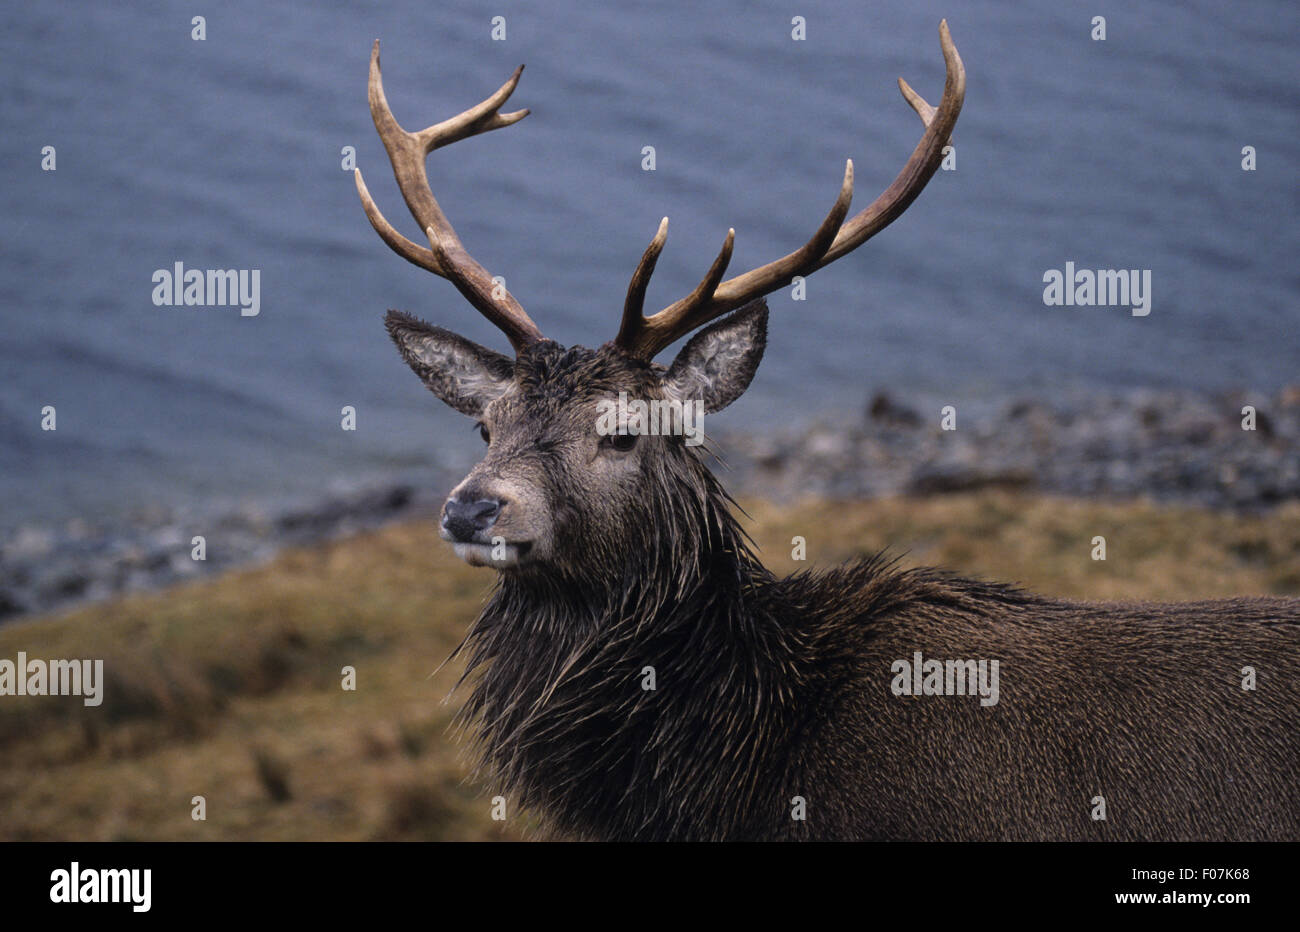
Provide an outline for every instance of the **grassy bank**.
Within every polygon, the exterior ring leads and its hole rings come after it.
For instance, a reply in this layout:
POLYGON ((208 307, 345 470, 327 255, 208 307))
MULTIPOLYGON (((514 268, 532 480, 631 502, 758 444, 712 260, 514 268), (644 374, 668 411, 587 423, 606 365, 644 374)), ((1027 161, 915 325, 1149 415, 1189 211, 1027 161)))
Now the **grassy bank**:
MULTIPOLYGON (((460 669, 452 663, 433 673, 457 643, 487 594, 492 574, 457 562, 429 522, 399 526, 281 555, 270 564, 199 583, 85 608, 63 617, 22 622, 0 629, 0 657, 104 658, 106 684, 104 705, 89 709, 73 698, 0 697, 0 839, 515 839, 537 835, 535 824, 508 801, 506 822, 489 818, 495 787, 469 777, 467 743, 447 730, 458 700, 444 701, 460 669), (343 666, 356 668, 356 691, 341 689, 343 666), (195 795, 206 798, 206 821, 190 818, 195 795)), ((1132 503, 1098 504, 1007 493, 989 492, 922 499, 853 503, 811 502, 793 508, 748 501, 749 526, 770 567, 782 573, 892 548, 909 564, 940 563, 970 574, 1014 580, 1045 593, 1078 598, 1175 600, 1246 594, 1300 594, 1300 505, 1292 504, 1261 518, 1132 503), (791 561, 791 537, 806 538, 808 563, 791 561), (1106 537, 1107 561, 1091 560, 1091 540, 1106 537)))

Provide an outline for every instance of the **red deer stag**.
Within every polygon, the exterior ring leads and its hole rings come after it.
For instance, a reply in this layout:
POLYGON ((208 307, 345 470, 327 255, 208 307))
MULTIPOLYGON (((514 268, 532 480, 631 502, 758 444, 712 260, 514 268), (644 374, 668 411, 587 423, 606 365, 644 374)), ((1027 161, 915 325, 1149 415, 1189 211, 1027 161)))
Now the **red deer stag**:
POLYGON ((369 76, 369 106, 407 204, 429 246, 406 239, 380 214, 358 171, 355 177, 365 212, 380 237, 403 258, 451 282, 513 345, 514 359, 395 310, 385 323, 404 360, 440 400, 478 421, 488 451, 445 502, 440 531, 462 559, 498 569, 497 587, 463 643, 472 690, 460 715, 475 727, 492 778, 565 835, 606 839, 1300 839, 1300 600, 1261 598, 1165 605, 1068 603, 934 569, 903 570, 880 558, 779 579, 763 567, 736 520, 727 494, 681 434, 596 429, 617 396, 722 410, 747 389, 765 348, 767 309, 761 297, 850 253, 904 212, 938 168, 963 103, 966 74, 945 23, 940 25, 947 80, 937 108, 899 81, 904 96, 926 124, 922 137, 894 182, 872 203, 846 221, 854 185, 851 161, 831 211, 805 246, 726 281, 734 230, 694 291, 652 316, 642 315, 646 287, 667 235, 665 219, 634 271, 616 339, 595 350, 548 341, 521 307, 466 251, 429 188, 424 159, 436 148, 520 121, 529 111, 500 112, 521 72, 475 108, 413 134, 400 127, 385 100, 376 41, 369 76), (677 338, 705 325, 665 369, 653 358, 677 338), (1256 689, 1242 689, 1245 667, 1256 670, 1256 689))

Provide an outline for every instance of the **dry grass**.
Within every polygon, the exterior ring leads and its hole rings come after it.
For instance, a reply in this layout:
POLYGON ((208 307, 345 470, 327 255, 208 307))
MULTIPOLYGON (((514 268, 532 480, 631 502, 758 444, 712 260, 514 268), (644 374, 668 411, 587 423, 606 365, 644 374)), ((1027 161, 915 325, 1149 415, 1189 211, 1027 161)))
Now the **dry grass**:
MULTIPOLYGON (((0 657, 104 658, 106 682, 104 705, 90 710, 73 698, 4 697, 0 706, 0 839, 519 839, 537 834, 534 822, 507 802, 507 821, 489 818, 496 788, 470 779, 465 744, 447 731, 457 701, 443 702, 460 670, 453 664, 430 676, 455 645, 487 594, 491 574, 456 562, 429 524, 404 525, 282 555, 265 567, 0 629, 0 657), (206 798, 206 821, 190 818, 195 795, 206 798), (341 689, 344 666, 356 668, 356 691, 341 689)), ((1300 506, 1292 505, 1261 518, 1142 504, 1099 504, 1006 493, 981 493, 938 498, 857 503, 811 502, 790 509, 749 502, 750 526, 770 566, 782 573, 891 547, 909 564, 938 563, 969 573, 1016 581, 1049 594, 1098 599, 1188 599, 1244 594, 1300 594, 1300 506), (1102 564, 1089 557, 1093 535, 1106 536, 1109 558, 1102 564), (790 560, 791 537, 807 539, 807 563, 790 560)))

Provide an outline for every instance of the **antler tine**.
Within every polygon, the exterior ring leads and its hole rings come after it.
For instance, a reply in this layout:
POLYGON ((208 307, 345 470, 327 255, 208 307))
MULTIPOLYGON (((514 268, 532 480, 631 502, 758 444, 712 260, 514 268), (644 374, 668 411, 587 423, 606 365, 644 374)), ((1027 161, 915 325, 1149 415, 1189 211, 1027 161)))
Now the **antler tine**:
POLYGON ((669 221, 669 217, 663 217, 655 235, 641 257, 629 285, 619 332, 615 341, 620 347, 625 339, 633 339, 642 322, 645 296, 648 286, 659 256, 665 245, 669 221))
MULTIPOLYGON (((690 294, 667 309, 647 318, 642 314, 645 291, 666 237, 668 218, 664 217, 658 233, 644 254, 631 283, 619 333, 614 342, 634 357, 649 360, 664 346, 699 324, 692 322, 700 310, 707 307, 731 260, 735 236, 734 227, 728 230, 722 247, 706 275, 690 294)), ((838 229, 838 219, 831 233, 838 229)))
POLYGON ((484 101, 458 115, 414 133, 404 130, 391 112, 384 92, 379 54, 379 40, 372 47, 368 88, 369 103, 374 124, 389 156, 397 183, 411 214, 429 238, 432 249, 420 246, 400 234, 378 209, 365 184, 360 169, 355 170, 355 180, 365 213, 375 231, 394 251, 412 263, 451 281, 472 305, 507 335, 516 352, 544 337, 519 303, 467 252, 437 202, 428 181, 425 158, 436 149, 468 137, 513 124, 528 115, 528 109, 502 114, 498 111, 516 87, 524 66, 517 68, 509 80, 484 101))
POLYGON ((920 193, 938 168, 943 158, 943 149, 949 140, 964 101, 965 85, 964 65, 950 35, 947 23, 944 19, 940 24, 941 47, 945 59, 946 73, 945 86, 938 108, 933 108, 903 80, 899 83, 904 97, 926 125, 926 129, 908 161, 894 181, 875 201, 846 224, 826 254, 815 268, 820 268, 856 248, 889 224, 906 210, 920 193))
POLYGON ((905 99, 920 117, 924 126, 928 127, 937 111, 900 76, 897 80, 901 92, 905 99))
MULTIPOLYGON (((694 292, 654 315, 632 323, 627 306, 616 344, 630 355, 647 361, 677 338, 719 316, 788 284, 794 276, 812 273, 853 250, 901 215, 920 193, 939 166, 965 96, 965 69, 944 20, 940 24, 940 40, 946 68, 945 88, 938 108, 933 108, 900 77, 899 84, 904 97, 921 118, 927 129, 893 183, 868 206, 844 223, 853 191, 853 163, 849 159, 838 199, 813 237, 802 248, 770 263, 720 283, 707 277, 694 292)), ((729 259, 731 237, 723 250, 729 259)), ((637 284, 643 297, 646 282, 637 284)))
POLYGON ((444 276, 442 264, 430 250, 414 243, 398 232, 384 217, 373 200, 364 181, 361 171, 358 167, 354 172, 354 179, 365 213, 373 228, 390 248, 408 261, 440 276, 444 276))
POLYGON ((700 283, 686 298, 679 302, 682 306, 680 312, 683 326, 693 329, 697 325, 691 324, 692 315, 707 304, 712 298, 729 264, 733 251, 735 235, 735 228, 729 228, 722 247, 707 273, 700 283))

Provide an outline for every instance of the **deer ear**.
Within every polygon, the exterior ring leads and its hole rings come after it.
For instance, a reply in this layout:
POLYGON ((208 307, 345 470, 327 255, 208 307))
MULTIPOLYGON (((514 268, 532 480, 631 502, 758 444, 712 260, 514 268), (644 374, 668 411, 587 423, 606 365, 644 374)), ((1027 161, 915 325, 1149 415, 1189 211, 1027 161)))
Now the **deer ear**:
POLYGON ((682 400, 702 400, 706 414, 723 410, 747 389, 761 360, 766 344, 768 310, 764 299, 758 299, 700 331, 685 345, 663 377, 663 386, 668 396, 682 400))
POLYGON ((384 324, 405 361, 431 391, 452 408, 471 417, 479 417, 487 405, 505 392, 513 381, 514 361, 506 356, 481 346, 449 331, 428 324, 404 312, 389 310, 384 324))

